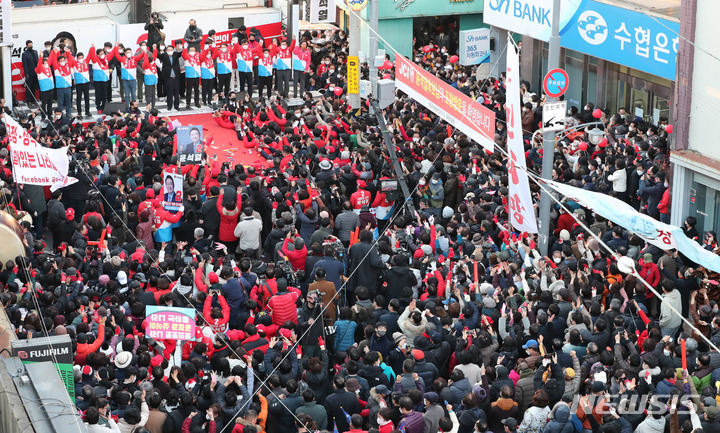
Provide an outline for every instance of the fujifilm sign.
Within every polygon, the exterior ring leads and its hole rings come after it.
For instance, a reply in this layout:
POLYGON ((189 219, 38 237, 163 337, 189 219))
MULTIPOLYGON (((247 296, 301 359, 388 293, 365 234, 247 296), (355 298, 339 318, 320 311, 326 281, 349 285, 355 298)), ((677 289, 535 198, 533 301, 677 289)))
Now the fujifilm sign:
MULTIPOLYGON (((553 0, 484 0, 484 22, 490 25, 532 37, 539 40, 548 41, 551 34, 551 30, 553 10, 553 0)), ((561 0, 560 33, 572 19, 576 12, 583 9, 586 0, 561 0)))

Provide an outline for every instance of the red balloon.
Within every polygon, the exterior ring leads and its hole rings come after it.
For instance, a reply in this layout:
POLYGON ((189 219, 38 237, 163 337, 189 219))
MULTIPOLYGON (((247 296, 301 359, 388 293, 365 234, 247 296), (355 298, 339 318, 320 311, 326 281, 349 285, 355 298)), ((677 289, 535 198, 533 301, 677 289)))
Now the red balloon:
POLYGON ((670 124, 665 127, 665 131, 669 134, 671 134, 673 131, 673 126, 674 125, 670 124))
POLYGON ((432 49, 430 45, 427 45, 422 48, 422 50, 425 54, 426 53, 430 52, 432 49))
POLYGON ((337 96, 339 96, 343 94, 343 89, 340 87, 335 87, 334 90, 334 94, 337 96))
POLYGON ((387 73, 383 75, 383 79, 392 79, 392 75, 388 73, 387 73))
POLYGON ((596 108, 593 112, 592 114, 594 118, 599 119, 602 117, 603 113, 599 108, 596 108))
POLYGON ((608 142, 608 141, 605 137, 599 144, 600 147, 603 148, 607 146, 608 142))
POLYGON ((582 151, 586 151, 588 146, 587 143, 583 142, 581 142, 578 147, 582 151))
POLYGON ((449 58, 449 62, 453 64, 458 62, 459 61, 459 57, 456 55, 454 55, 449 58))
POLYGON ((388 70, 392 69, 394 66, 392 61, 386 60, 383 65, 383 69, 388 70))

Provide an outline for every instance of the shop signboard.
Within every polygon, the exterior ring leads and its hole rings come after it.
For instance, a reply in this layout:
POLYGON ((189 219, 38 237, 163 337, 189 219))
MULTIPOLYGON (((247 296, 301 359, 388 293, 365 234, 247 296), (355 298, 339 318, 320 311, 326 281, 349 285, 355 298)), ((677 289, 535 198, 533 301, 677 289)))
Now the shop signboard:
MULTIPOLYGON (((562 47, 603 59, 670 80, 675 80, 676 62, 679 38, 679 23, 677 22, 595 0, 561 0, 560 21, 560 38, 562 47)), ((553 11, 553 0, 484 0, 484 23, 548 42, 550 36, 553 11)))
POLYGON ((334 0, 312 0, 310 4, 310 23, 331 23, 336 21, 336 8, 334 0))
POLYGON ((57 336, 35 338, 27 340, 16 340, 11 343, 12 356, 18 357, 23 364, 27 364, 48 361, 53 363, 57 370, 60 378, 63 382, 70 397, 74 402, 75 391, 75 387, 73 371, 74 352, 72 347, 72 343, 68 335, 59 335, 57 336))
POLYGON ((347 74, 348 78, 347 87, 347 94, 359 94, 359 60, 358 56, 347 56, 347 74))
POLYGON ((495 113, 461 92, 447 84, 402 56, 396 56, 396 87, 433 112, 490 151, 494 151, 495 123, 495 113))
POLYGON ((460 42, 459 58, 460 65, 467 66, 476 65, 489 62, 490 42, 490 28, 477 28, 479 29, 468 30, 459 32, 460 42))
POLYGON ((420 16, 433 16, 483 13, 483 0, 379 0, 379 19, 404 18, 408 18, 420 16))
MULTIPOLYGON (((531 37, 538 40, 549 41, 551 31, 554 0, 484 0, 483 21, 487 24, 531 37)), ((561 31, 569 26, 577 12, 582 9, 587 0, 561 0, 560 17, 560 27, 561 31)))
POLYGON ((561 35, 561 45, 567 48, 674 81, 676 76, 676 61, 678 48, 680 25, 676 22, 593 0, 587 2, 584 8, 571 25, 567 27, 561 35))

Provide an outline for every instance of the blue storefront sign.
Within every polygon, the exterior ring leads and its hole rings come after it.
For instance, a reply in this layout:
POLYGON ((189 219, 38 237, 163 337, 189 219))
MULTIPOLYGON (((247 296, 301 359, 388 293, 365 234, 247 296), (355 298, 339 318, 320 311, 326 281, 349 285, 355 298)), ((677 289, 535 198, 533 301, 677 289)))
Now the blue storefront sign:
POLYGON ((561 45, 564 47, 674 81, 676 76, 676 62, 680 28, 679 23, 592 0, 587 2, 582 10, 574 15, 574 22, 562 29, 561 36, 561 45))

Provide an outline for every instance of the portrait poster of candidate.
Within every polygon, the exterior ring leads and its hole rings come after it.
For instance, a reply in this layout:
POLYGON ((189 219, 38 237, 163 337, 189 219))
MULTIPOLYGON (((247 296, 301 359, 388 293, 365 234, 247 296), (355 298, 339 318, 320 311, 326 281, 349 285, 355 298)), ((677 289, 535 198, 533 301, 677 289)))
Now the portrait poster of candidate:
POLYGON ((181 126, 177 128, 177 148, 176 153, 182 165, 191 164, 201 164, 204 149, 203 132, 202 126, 198 125, 188 125, 186 126, 181 126))
POLYGON ((172 211, 180 211, 183 203, 183 179, 182 175, 171 173, 163 173, 163 206, 165 210, 172 211))

